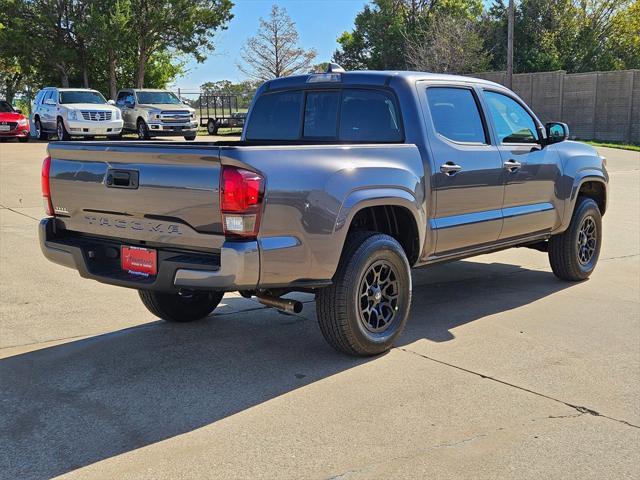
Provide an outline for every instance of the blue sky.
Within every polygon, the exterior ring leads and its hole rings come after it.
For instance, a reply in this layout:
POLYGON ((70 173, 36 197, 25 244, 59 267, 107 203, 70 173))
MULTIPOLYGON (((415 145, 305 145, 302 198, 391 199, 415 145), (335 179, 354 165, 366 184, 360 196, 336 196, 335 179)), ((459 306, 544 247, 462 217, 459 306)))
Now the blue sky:
POLYGON ((318 51, 317 62, 328 61, 337 47, 336 39, 344 30, 352 30, 355 17, 368 1, 362 0, 235 0, 233 10, 234 17, 225 31, 216 34, 216 48, 204 63, 190 62, 187 66, 188 72, 173 85, 182 89, 197 90, 203 82, 226 79, 236 81, 243 79, 244 75, 239 71, 236 65, 240 50, 246 39, 257 31, 260 17, 268 17, 271 5, 275 3, 286 8, 297 27, 300 37, 300 44, 305 48, 314 48, 318 51))

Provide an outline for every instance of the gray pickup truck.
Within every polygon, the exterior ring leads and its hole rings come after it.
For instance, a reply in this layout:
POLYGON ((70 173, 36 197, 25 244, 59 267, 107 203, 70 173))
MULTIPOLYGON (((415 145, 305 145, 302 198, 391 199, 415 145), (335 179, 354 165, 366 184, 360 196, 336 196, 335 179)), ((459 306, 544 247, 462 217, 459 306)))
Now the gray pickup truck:
POLYGON ((409 314, 412 290, 410 269, 518 246, 547 252, 554 274, 563 280, 586 280, 598 261, 602 235, 601 215, 606 211, 608 176, 604 160, 592 147, 568 140, 568 127, 560 122, 543 125, 515 93, 497 84, 472 78, 411 72, 344 72, 335 68, 329 73, 280 78, 264 83, 255 96, 241 140, 227 142, 165 143, 51 143, 42 168, 42 189, 48 216, 39 223, 41 248, 49 260, 78 270, 82 277, 138 290, 142 301, 153 314, 168 321, 184 322, 205 318, 217 307, 225 292, 236 291, 283 311, 298 312, 302 304, 282 296, 294 291, 315 293, 319 326, 329 345, 353 355, 376 355, 389 349, 403 330, 409 314))

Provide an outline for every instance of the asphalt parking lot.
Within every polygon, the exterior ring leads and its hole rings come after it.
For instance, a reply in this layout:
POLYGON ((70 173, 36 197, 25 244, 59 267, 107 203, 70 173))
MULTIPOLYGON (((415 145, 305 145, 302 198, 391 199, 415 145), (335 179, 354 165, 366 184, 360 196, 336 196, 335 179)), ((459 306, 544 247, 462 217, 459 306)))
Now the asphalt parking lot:
POLYGON ((214 315, 202 322, 177 326, 158 321, 143 306, 135 292, 81 279, 76 272, 47 262, 38 249, 36 225, 43 213, 40 192, 40 169, 46 143, 0 143, 0 479, 52 478, 219 478, 240 479, 563 478, 639 478, 640 463, 640 153, 602 148, 611 174, 610 208, 604 218, 604 242, 599 265, 590 280, 578 284, 562 283, 552 275, 545 254, 527 249, 515 249, 414 272, 414 303, 406 331, 390 354, 370 359, 355 359, 338 354, 325 344, 315 321, 313 296, 300 296, 306 303, 301 315, 286 316, 236 295, 228 295, 214 315))

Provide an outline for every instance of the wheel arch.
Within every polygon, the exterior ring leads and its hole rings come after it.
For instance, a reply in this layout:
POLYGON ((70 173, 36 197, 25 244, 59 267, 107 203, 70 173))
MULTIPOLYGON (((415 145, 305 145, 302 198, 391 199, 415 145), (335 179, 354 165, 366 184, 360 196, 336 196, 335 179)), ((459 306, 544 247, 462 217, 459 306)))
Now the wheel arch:
POLYGON ((357 190, 348 195, 341 207, 336 223, 335 233, 339 235, 339 252, 344 249, 347 236, 350 232, 357 230, 368 230, 388 234, 397 240, 403 248, 411 266, 415 264, 420 256, 424 242, 425 228, 420 228, 420 225, 426 225, 424 214, 413 194, 406 190, 398 188, 375 188, 357 190))
POLYGON ((567 205, 561 227, 554 233, 561 232, 567 229, 570 223, 579 197, 582 196, 592 198, 598 205, 601 215, 604 216, 608 206, 608 178, 602 171, 596 170, 581 171, 574 179, 569 198, 567 200, 567 205))

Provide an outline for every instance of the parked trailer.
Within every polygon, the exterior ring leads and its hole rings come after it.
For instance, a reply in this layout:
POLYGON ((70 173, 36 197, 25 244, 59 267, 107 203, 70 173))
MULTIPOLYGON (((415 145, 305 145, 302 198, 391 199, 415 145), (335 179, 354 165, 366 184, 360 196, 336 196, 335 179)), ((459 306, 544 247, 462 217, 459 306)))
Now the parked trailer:
POLYGON ((246 117, 246 112, 240 112, 238 108, 238 96, 234 95, 215 95, 201 94, 199 98, 199 118, 200 126, 206 126, 207 130, 210 135, 216 135, 219 128, 243 128, 246 117))

